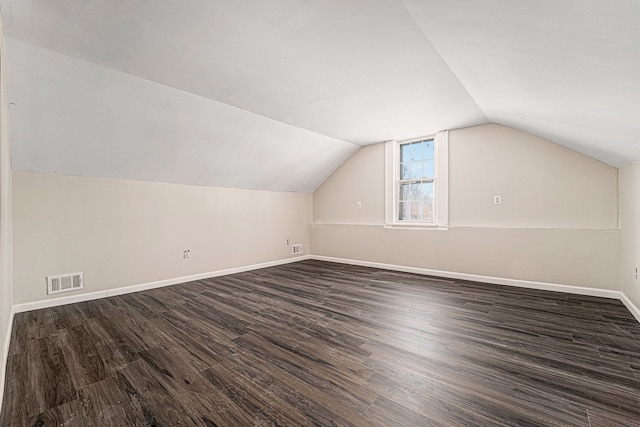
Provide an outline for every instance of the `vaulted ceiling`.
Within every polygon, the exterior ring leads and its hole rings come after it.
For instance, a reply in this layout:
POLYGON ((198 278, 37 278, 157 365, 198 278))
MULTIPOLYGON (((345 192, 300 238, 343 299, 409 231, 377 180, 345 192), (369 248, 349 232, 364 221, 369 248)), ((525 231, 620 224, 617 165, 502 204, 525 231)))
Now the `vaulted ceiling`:
POLYGON ((616 166, 640 159, 640 3, 636 0, 530 0, 269 0, 0 0, 6 38, 13 169, 205 185, 295 191, 313 191, 332 171, 362 145, 433 134, 438 131, 491 122, 522 129, 616 166))

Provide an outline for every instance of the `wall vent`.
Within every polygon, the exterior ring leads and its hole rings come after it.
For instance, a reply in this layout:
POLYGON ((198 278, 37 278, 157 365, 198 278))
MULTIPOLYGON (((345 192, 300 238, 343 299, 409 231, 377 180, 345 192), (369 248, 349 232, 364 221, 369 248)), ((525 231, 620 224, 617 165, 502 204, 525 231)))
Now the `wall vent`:
POLYGON ((45 279, 47 279, 47 294, 53 294, 71 291, 84 288, 83 272, 68 274, 54 276, 49 276, 45 279))
POLYGON ((292 254, 295 255, 302 254, 303 252, 303 244, 294 244, 292 247, 292 254))

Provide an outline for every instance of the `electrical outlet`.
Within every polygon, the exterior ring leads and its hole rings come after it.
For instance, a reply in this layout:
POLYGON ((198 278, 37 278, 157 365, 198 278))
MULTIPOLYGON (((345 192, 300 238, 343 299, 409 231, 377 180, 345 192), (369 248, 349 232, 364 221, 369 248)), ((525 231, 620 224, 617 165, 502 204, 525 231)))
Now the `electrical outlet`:
POLYGON ((493 198, 493 204, 496 205, 500 205, 502 204, 501 195, 494 195, 493 198))
POLYGON ((291 242, 290 239, 287 239, 286 241, 286 245, 289 246, 291 242))
POLYGON ((635 278, 637 281, 638 277, 638 267, 636 267, 635 270, 635 278))
POLYGON ((191 250, 187 249, 183 251, 183 259, 189 259, 190 257, 190 251, 191 250))
POLYGON ((356 207, 357 209, 361 209, 362 207, 362 202, 360 201, 356 201, 356 207))

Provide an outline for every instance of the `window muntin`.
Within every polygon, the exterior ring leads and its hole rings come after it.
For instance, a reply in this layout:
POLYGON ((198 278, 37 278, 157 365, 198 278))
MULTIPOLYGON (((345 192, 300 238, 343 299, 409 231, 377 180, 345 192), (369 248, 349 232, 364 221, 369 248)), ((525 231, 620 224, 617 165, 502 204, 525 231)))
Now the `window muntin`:
POLYGON ((408 222, 431 223, 435 222, 434 190, 435 186, 435 142, 433 138, 429 138, 408 142, 398 143, 398 164, 396 182, 396 204, 397 220, 404 223, 408 222))

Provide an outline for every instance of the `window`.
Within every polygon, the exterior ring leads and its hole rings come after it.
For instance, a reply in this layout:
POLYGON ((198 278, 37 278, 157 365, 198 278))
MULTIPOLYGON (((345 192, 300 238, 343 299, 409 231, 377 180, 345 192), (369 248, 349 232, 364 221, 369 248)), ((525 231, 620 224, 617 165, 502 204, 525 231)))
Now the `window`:
POLYGON ((387 160, 387 206, 386 225, 446 226, 448 222, 448 153, 447 132, 440 132, 435 136, 397 142, 393 141, 387 142, 386 154, 387 160))
POLYGON ((397 180, 398 192, 397 202, 398 204, 397 211, 398 221, 434 222, 434 181, 435 177, 434 168, 434 139, 427 139, 398 144, 399 150, 399 176, 397 180))

